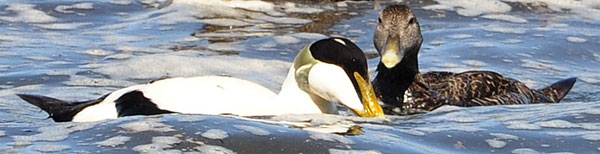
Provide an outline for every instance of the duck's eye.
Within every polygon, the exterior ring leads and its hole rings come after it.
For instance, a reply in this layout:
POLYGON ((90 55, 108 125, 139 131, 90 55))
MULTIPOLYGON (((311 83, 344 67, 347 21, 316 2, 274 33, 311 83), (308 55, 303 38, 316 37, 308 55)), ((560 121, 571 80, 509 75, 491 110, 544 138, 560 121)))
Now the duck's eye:
POLYGON ((416 21, 417 20, 413 17, 412 16, 408 22, 408 24, 414 24, 416 21))
POLYGON ((382 22, 381 18, 382 17, 378 18, 378 23, 381 23, 382 22))

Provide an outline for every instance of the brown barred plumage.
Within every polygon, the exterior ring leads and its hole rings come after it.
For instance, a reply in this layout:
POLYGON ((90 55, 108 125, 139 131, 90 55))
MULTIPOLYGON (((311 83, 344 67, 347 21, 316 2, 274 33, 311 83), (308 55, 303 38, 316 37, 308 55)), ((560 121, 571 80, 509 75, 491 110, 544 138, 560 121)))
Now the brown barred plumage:
POLYGON ((540 103, 557 103, 569 92, 575 82, 576 78, 562 80, 548 87, 537 90, 528 88, 525 84, 513 79, 504 77, 498 73, 487 71, 471 71, 459 73, 445 72, 437 72, 419 73, 417 56, 422 42, 422 38, 419 26, 413 13, 406 5, 394 5, 386 7, 381 14, 374 38, 374 43, 378 51, 383 57, 377 69, 378 73, 373 82, 376 92, 383 103, 386 114, 404 114, 424 112, 433 110, 443 105, 452 105, 464 107, 496 105, 540 103), (385 52, 398 52, 394 54, 401 60, 392 67, 383 64, 384 55, 391 55, 385 52))

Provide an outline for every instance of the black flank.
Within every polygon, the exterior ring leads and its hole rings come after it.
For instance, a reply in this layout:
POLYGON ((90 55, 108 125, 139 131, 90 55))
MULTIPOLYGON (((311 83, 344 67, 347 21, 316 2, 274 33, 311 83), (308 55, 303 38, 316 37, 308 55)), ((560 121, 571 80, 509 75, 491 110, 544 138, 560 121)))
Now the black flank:
POLYGON ((115 102, 116 104, 116 108, 118 113, 118 117, 130 116, 141 115, 152 115, 159 114, 174 113, 174 112, 166 110, 159 109, 156 104, 155 104, 150 100, 144 96, 142 92, 136 90, 127 93, 118 98, 115 102))

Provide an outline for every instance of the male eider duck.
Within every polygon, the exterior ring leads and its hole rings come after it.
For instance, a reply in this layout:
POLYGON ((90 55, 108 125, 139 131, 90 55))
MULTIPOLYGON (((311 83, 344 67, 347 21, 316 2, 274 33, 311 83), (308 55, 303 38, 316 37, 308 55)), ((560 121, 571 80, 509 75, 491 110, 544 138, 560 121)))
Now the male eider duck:
POLYGON ((422 74, 419 71, 417 56, 423 40, 418 22, 410 8, 404 5, 392 5, 385 8, 380 14, 374 37, 374 44, 381 57, 377 69, 377 74, 373 81, 373 85, 378 96, 384 104, 384 111, 388 114, 401 114, 430 111, 444 105, 452 105, 466 107, 475 106, 536 103, 558 103, 569 92, 577 78, 570 78, 559 81, 546 88, 538 89, 530 89, 524 84, 516 80, 504 77, 498 73, 487 71, 471 71, 459 73, 445 72, 430 72, 422 74))
POLYGON ((339 103, 358 115, 362 117, 385 117, 379 105, 368 76, 366 58, 362 51, 352 42, 343 38, 330 38, 317 41, 302 49, 297 56, 278 94, 258 84, 245 80, 231 77, 217 76, 207 76, 163 79, 142 85, 137 85, 121 89, 94 100, 79 102, 69 102, 43 96, 20 94, 17 96, 47 112, 54 121, 59 122, 73 121, 77 122, 94 121, 134 115, 149 115, 169 113, 198 114, 231 114, 245 116, 277 115, 284 114, 303 114, 324 113, 333 114, 337 113, 337 107, 335 103, 339 103))

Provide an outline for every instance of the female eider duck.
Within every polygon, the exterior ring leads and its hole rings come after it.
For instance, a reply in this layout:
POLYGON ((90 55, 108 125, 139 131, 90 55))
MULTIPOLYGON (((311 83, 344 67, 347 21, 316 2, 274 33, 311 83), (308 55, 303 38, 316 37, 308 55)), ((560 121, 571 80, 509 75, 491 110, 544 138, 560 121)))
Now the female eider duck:
POLYGON ((243 116, 254 116, 288 114, 337 113, 336 102, 348 108, 359 116, 364 117, 385 117, 376 97, 369 79, 365 55, 355 44, 345 38, 330 38, 317 41, 302 49, 297 56, 278 94, 258 84, 245 80, 236 78, 219 76, 205 76, 185 78, 174 78, 158 80, 147 84, 128 87, 113 92, 98 99, 80 102, 69 102, 43 96, 18 94, 24 100, 46 111, 54 121, 59 122, 74 121, 78 122, 93 121, 136 115, 150 115, 168 113, 199 114, 231 114, 243 116))
POLYGON ((433 110, 443 105, 452 105, 465 107, 476 106, 512 104, 545 103, 558 103, 569 92, 577 78, 571 78, 559 81, 548 87, 536 90, 528 88, 525 84, 513 79, 504 77, 498 73, 487 71, 471 71, 459 73, 445 72, 430 72, 422 74, 419 71, 417 56, 423 40, 418 22, 410 8, 404 5, 392 5, 387 7, 380 13, 379 20, 374 36, 374 45, 381 56, 377 69, 377 74, 373 81, 373 85, 378 96, 384 103, 384 111, 388 114, 402 114, 429 111, 433 110))

